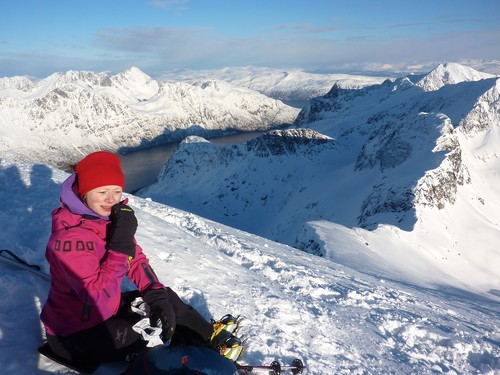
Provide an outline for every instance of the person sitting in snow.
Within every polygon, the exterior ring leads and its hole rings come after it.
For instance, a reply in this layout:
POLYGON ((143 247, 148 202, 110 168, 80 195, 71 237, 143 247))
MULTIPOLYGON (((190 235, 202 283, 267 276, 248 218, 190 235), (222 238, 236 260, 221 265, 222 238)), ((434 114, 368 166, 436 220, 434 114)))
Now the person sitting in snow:
MULTIPOLYGON (((46 248, 46 258, 50 266, 51 282, 49 293, 40 315, 41 320, 45 328, 48 348, 55 356, 73 364, 93 364, 95 368, 102 362, 125 360, 128 355, 138 353, 149 344, 132 327, 144 317, 131 310, 131 302, 140 296, 148 307, 151 326, 161 326, 161 339, 174 345, 185 344, 215 347, 213 323, 207 321, 192 307, 184 303, 174 291, 160 282, 152 268, 147 257, 134 238, 138 224, 133 210, 122 199, 124 177, 118 156, 110 152, 100 151, 88 155, 76 165, 75 173, 62 183, 60 198, 61 206, 52 212, 52 232, 46 248), (136 285, 137 291, 121 292, 122 281, 127 276, 136 285)), ((235 361, 241 351, 241 343, 231 335, 233 348, 222 354, 235 361)))

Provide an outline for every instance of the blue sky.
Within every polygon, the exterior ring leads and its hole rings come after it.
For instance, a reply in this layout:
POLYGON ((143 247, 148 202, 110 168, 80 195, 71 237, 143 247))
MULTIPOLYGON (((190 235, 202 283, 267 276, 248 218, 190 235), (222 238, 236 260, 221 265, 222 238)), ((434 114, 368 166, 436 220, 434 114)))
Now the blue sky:
POLYGON ((134 65, 153 77, 161 76, 162 72, 178 69, 209 69, 234 66, 254 66, 324 72, 394 71, 417 70, 430 64, 449 61, 460 62, 465 59, 500 61, 500 0, 338 0, 77 0, 2 0, 0 4, 0 76, 26 75, 41 78, 58 71, 77 70, 118 73, 134 65))

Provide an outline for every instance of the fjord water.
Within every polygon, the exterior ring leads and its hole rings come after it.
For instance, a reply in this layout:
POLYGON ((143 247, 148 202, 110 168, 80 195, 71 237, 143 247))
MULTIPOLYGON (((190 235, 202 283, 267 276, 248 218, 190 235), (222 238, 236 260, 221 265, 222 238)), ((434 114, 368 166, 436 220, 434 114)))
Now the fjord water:
MULTIPOLYGON (((122 165, 126 178, 125 192, 132 193, 155 182, 158 175, 162 167, 168 160, 178 146, 178 141, 166 144, 160 145, 126 154, 121 157, 122 165)), ((210 142, 221 145, 235 144, 242 143, 250 139, 255 138, 264 132, 255 131, 257 132, 248 132, 208 139, 210 142)))

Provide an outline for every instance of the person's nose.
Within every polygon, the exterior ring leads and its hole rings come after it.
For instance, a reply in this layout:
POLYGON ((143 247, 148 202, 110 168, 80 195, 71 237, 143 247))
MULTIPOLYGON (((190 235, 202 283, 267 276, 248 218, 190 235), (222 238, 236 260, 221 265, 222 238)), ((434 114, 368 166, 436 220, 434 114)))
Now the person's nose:
POLYGON ((106 194, 105 201, 110 203, 114 202, 114 197, 113 193, 110 192, 106 194))

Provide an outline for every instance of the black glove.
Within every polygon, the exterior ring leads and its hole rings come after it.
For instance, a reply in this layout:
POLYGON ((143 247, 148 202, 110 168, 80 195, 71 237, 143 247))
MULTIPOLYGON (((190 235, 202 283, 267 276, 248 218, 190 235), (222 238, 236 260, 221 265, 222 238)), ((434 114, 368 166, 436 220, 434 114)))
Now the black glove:
POLYGON ((175 330, 176 322, 175 312, 169 301, 168 291, 165 289, 150 289, 143 292, 143 299, 150 308, 150 324, 154 327, 162 327, 162 339, 165 343, 171 338, 175 330))
POLYGON ((133 210, 128 206, 122 203, 118 203, 113 206, 109 217, 111 221, 107 228, 107 242, 106 247, 107 249, 122 253, 134 257, 135 255, 135 246, 134 237, 138 224, 133 210))

